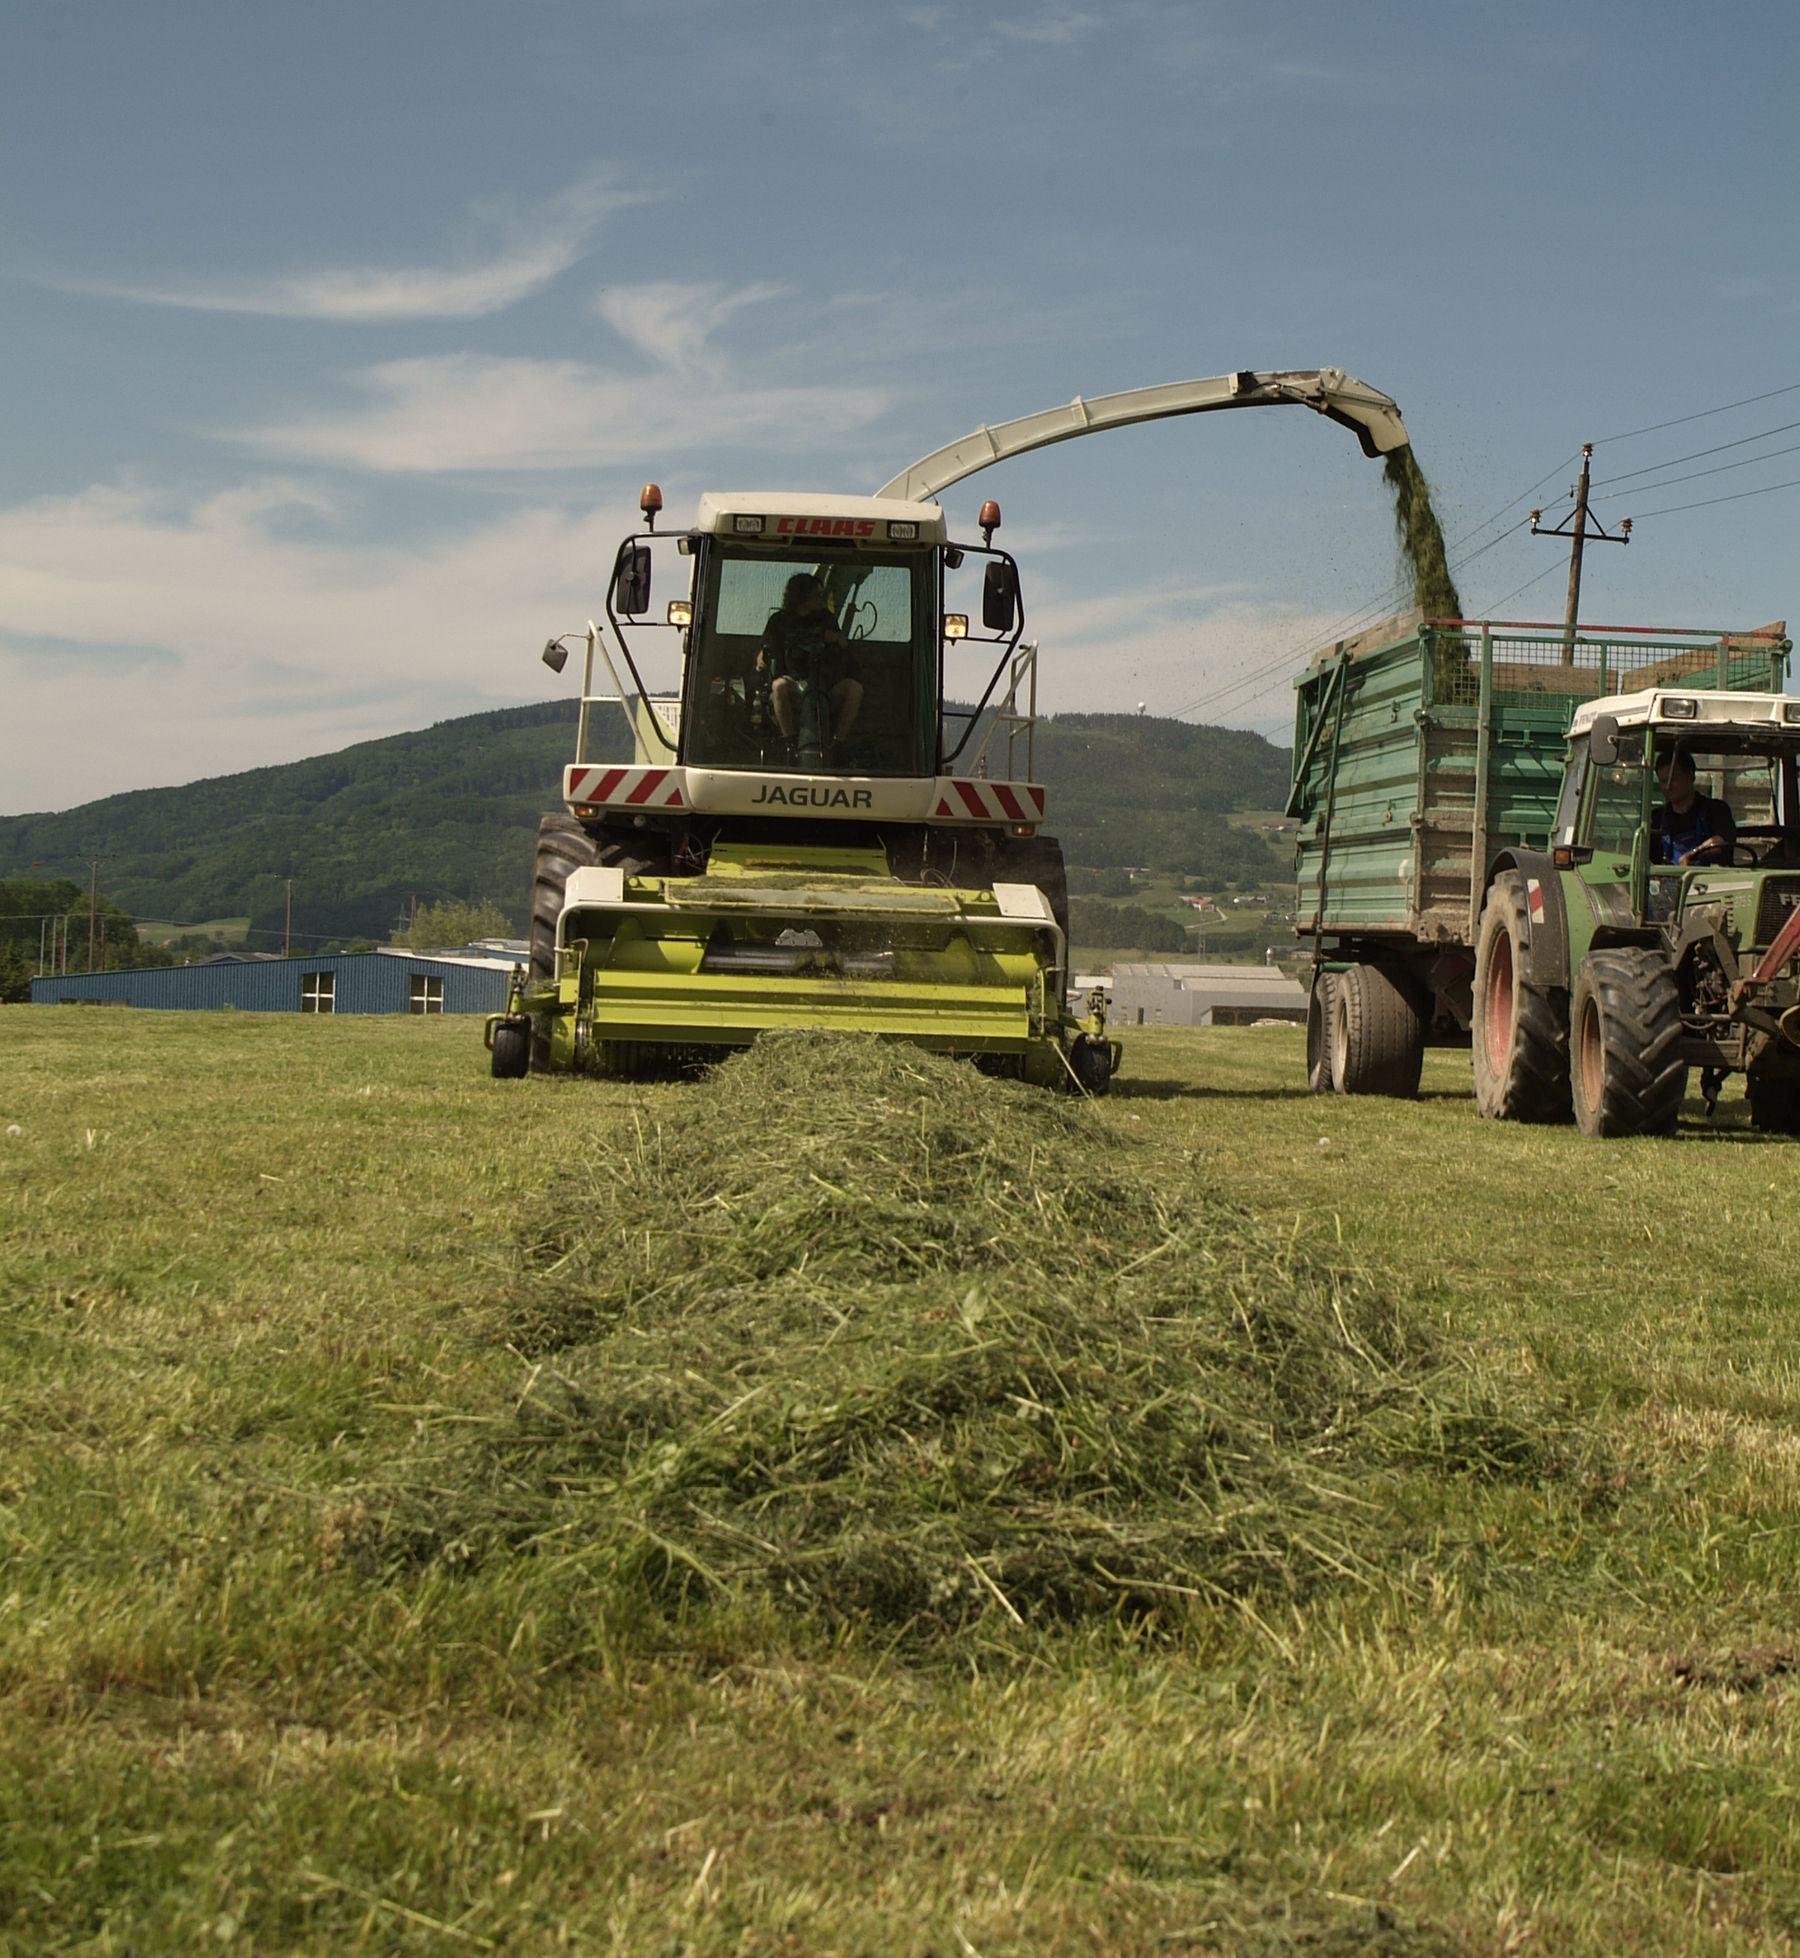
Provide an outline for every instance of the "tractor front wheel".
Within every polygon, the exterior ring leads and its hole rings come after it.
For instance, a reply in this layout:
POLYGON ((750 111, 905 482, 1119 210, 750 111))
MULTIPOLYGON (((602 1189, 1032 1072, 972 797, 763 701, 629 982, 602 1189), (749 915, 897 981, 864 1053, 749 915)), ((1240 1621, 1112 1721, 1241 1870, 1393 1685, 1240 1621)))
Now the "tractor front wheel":
POLYGON ((1335 976, 1330 990, 1328 1051, 1331 1084, 1339 1094, 1412 1098, 1418 1091, 1423 1059, 1424 1018, 1402 982, 1375 965, 1359 964, 1335 976))
POLYGON ((1582 1133, 1590 1137, 1665 1136, 1673 1132, 1687 1085, 1688 1064, 1676 1058, 1683 1032, 1679 993, 1673 971, 1658 953, 1642 947, 1617 947, 1591 951, 1577 974, 1571 1009, 1571 1079, 1575 1119, 1582 1133))
POLYGON ((1569 1043, 1566 995, 1531 983, 1524 976, 1529 933, 1525 879, 1520 872, 1505 872, 1496 878, 1483 911, 1477 938, 1472 1040, 1477 1110, 1484 1118, 1546 1123, 1567 1120, 1570 1112, 1569 1043))

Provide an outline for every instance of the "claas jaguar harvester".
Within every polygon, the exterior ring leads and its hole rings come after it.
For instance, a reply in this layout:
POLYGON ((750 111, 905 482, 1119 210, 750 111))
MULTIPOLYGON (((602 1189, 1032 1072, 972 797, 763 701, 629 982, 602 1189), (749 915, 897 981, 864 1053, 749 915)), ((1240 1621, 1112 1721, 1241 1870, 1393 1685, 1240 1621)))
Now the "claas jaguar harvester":
MULTIPOLYGON (((1104 1093, 1117 1059, 1099 994, 1067 1009, 1068 913, 1062 852, 1045 830, 1046 791, 1032 779, 1036 648, 1021 644, 1024 616, 1016 561, 992 542, 999 506, 981 507, 981 542, 952 543, 939 505, 892 496, 704 495, 690 529, 657 533, 661 493, 651 484, 641 499, 647 528, 619 547, 602 625, 589 624, 576 758, 564 771, 564 811, 543 817, 537 846, 529 969, 517 975, 505 1012, 487 1023, 493 1071, 637 1072, 716 1057, 773 1028, 841 1029, 909 1040, 1033 1082, 1104 1093), (636 735, 630 763, 589 758, 589 707, 604 699, 622 701, 636 735), (651 631, 672 635, 680 686, 658 698, 642 678, 651 631), (949 651, 983 655, 966 683, 973 707, 948 705, 944 682, 949 651), (962 569, 980 587, 978 616, 946 610, 946 582, 962 569), (677 591, 652 625, 652 587, 667 578, 677 591), (595 695, 595 657, 611 672, 613 692, 595 695)), ((566 651, 556 640, 544 656, 559 671, 566 651)))

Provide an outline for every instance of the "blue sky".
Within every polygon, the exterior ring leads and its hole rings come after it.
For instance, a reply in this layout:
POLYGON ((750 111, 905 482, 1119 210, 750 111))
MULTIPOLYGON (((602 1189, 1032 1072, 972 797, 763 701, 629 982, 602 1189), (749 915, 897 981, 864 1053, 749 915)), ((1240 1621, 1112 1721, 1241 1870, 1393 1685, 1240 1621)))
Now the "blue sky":
MULTIPOLYGON (((1798 487, 1740 496, 1800 477, 1800 213, 1794 117, 1800 10, 1776 5, 1084 5, 1078 0, 927 4, 303 5, 283 10, 160 2, 14 7, 0 60, 0 688, 0 811, 64 806, 115 790, 231 771, 558 690, 534 649, 591 614, 643 479, 659 480, 678 521, 704 488, 867 489, 968 428, 1119 388, 1246 368, 1340 366, 1398 398, 1453 540, 1466 536, 1465 607, 1519 618, 1561 613, 1561 547, 1506 527, 1568 488, 1579 442, 1594 440, 1599 513, 1638 519, 1629 550, 1590 550, 1585 619, 1746 626, 1797 613, 1798 487)), ((1292 667, 1344 619, 1383 608, 1396 566, 1381 473, 1330 423, 1291 409, 1153 425, 1020 458, 945 493, 953 528, 969 531, 982 496, 1002 500, 1053 708, 1152 708, 1284 731, 1292 667)))

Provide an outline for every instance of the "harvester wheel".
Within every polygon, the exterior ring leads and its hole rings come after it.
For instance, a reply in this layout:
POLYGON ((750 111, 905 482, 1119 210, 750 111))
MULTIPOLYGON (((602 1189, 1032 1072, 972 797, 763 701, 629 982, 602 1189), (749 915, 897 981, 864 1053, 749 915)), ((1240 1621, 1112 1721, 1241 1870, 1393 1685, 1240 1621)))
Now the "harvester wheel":
POLYGON ((1332 1092, 1331 1039, 1332 995, 1335 975, 1320 970, 1309 993, 1306 1026, 1306 1059, 1308 1088, 1311 1093, 1322 1094, 1332 1092))
MULTIPOLYGON (((592 865, 619 866, 630 876, 656 872, 658 864, 651 854, 657 843, 646 837, 593 834, 571 815, 553 811, 540 819, 534 874, 529 976, 533 988, 551 985, 556 977, 556 934, 568 878, 574 870, 592 865)), ((540 1072, 549 1067, 550 1041, 547 1027, 540 1021, 534 1028, 531 1043, 531 1066, 540 1072)))
POLYGON ((1084 1094, 1096 1098, 1109 1094, 1112 1068, 1110 1044, 1105 1038, 1083 1035, 1076 1037, 1068 1057, 1076 1083, 1084 1094))
POLYGON ((1541 988, 1522 978, 1529 930, 1525 882, 1521 873, 1508 871, 1496 877, 1483 911, 1477 938, 1472 1039, 1475 1094, 1478 1111, 1485 1118, 1544 1123, 1565 1121, 1570 1115, 1569 1036, 1566 993, 1541 988))
POLYGON ((1329 999, 1328 1042, 1330 1080, 1337 1093, 1409 1098, 1417 1095, 1423 1059, 1424 1024, 1422 1015, 1400 980, 1372 964, 1358 964, 1334 977, 1329 999))
POLYGON ((1752 1072, 1748 1077, 1746 1086, 1752 1121, 1757 1129, 1766 1133, 1789 1136, 1800 1135, 1800 1078, 1752 1072))
POLYGON ((1633 946, 1593 950, 1582 962, 1572 996, 1571 1075, 1575 1119, 1583 1135, 1600 1138, 1670 1134, 1674 1130, 1687 1083, 1688 1065, 1676 1057, 1683 1034, 1678 986, 1666 959, 1653 950, 1633 946))
POLYGON ((525 1077, 529 1073, 531 1054, 531 1032, 529 1026, 513 1022, 503 1022, 494 1028, 491 1052, 491 1076, 496 1079, 516 1079, 525 1077))
POLYGON ((1006 840, 996 861, 995 880, 1032 884, 1043 892, 1067 944, 1070 921, 1066 868, 1059 839, 1039 834, 1028 838, 1006 840))

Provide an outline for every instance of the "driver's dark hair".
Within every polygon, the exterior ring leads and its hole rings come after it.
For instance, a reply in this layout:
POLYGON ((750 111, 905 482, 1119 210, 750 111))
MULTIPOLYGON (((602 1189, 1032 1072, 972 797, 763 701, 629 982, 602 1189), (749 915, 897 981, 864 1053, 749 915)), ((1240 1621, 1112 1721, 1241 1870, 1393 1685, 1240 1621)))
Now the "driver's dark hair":
POLYGON ((1671 774, 1680 769, 1690 776, 1696 775, 1696 767, 1692 755, 1685 746, 1677 745, 1660 759, 1667 764, 1671 774))
POLYGON ((790 577, 784 587, 783 610, 795 610, 801 601, 822 589, 818 576, 809 572, 800 572, 790 577))

